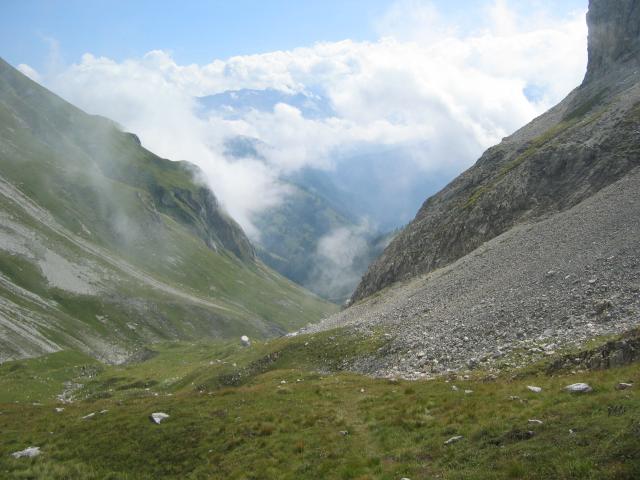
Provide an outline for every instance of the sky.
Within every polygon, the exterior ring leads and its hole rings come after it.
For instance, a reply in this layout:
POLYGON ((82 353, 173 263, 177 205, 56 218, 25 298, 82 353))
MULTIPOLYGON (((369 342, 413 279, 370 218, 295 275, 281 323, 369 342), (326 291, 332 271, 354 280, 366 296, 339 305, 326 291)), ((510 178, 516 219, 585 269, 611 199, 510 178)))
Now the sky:
MULTIPOLYGON (((488 148, 558 102, 583 79, 587 61, 585 16, 588 0, 446 0, 196 1, 53 0, 1 0, 0 5, 0 55, 24 73, 90 113, 105 115, 139 136, 146 147, 167 158, 189 160, 202 168, 204 178, 231 214, 255 241, 261 236, 252 219, 266 209, 277 205, 290 193, 281 178, 307 167, 330 171, 340 167, 336 158, 362 157, 362 152, 397 152, 389 158, 389 182, 404 185, 423 175, 447 181, 468 167, 488 148), (196 97, 243 89, 273 89, 327 103, 331 114, 319 118, 306 116, 304 110, 284 101, 268 109, 245 109, 230 117, 226 111, 199 111, 196 97), (264 147, 260 158, 230 159, 224 152, 225 139, 240 135, 258 139, 264 147)), ((376 226, 369 218, 362 223, 376 226)))
MULTIPOLYGON (((207 63, 215 59, 309 46, 317 42, 328 42, 350 39, 357 41, 375 41, 380 35, 379 20, 398 3, 391 0, 195 0, 1 0, 0 5, 0 55, 14 65, 25 63, 40 71, 46 67, 52 42, 58 44, 63 61, 74 62, 87 52, 119 61, 139 57, 152 50, 170 51, 179 64, 207 63)), ((430 3, 450 22, 465 30, 482 27, 479 14, 488 3, 481 0, 437 0, 430 3)), ((545 8, 559 18, 587 8, 587 0, 513 0, 510 7, 520 12, 545 8)), ((419 5, 428 2, 404 2, 419 5)))

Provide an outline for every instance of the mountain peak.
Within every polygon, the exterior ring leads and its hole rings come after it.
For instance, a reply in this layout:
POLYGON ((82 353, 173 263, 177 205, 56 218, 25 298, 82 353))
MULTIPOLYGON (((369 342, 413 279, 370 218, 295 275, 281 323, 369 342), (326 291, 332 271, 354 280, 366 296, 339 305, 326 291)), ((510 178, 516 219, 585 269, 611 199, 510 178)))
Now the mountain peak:
POLYGON ((621 66, 640 66, 640 0, 590 0, 587 21, 589 29, 588 47, 589 59, 585 83, 589 82, 621 66))

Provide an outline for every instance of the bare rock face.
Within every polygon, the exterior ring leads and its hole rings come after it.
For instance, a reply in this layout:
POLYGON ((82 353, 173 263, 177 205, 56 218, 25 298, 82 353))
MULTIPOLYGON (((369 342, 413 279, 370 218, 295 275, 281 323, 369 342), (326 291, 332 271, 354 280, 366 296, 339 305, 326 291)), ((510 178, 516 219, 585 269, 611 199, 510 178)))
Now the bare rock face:
POLYGON ((588 82, 609 72, 619 66, 628 65, 634 68, 640 67, 640 0, 591 0, 587 17, 589 29, 589 63, 585 82, 588 82))
POLYGON ((569 209, 620 179, 640 164, 640 151, 638 147, 638 121, 640 117, 640 0, 591 0, 588 18, 589 30, 589 67, 583 84, 555 107, 484 153, 477 163, 424 203, 414 219, 390 244, 381 256, 370 267, 352 297, 353 304, 396 282, 410 279, 446 266, 475 250, 488 241, 520 224, 533 221, 569 209))

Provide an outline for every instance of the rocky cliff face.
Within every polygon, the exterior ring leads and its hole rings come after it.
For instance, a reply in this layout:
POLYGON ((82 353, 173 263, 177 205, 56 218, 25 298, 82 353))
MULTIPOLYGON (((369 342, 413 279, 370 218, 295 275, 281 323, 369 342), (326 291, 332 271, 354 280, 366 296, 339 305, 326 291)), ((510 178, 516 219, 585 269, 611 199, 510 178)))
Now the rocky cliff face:
POLYGON ((589 67, 584 83, 558 105, 485 153, 477 163, 424 203, 414 220, 401 232, 364 276, 351 300, 358 301, 396 282, 446 266, 518 224, 534 220, 568 209, 621 178, 640 163, 640 101, 637 66, 640 53, 640 0, 591 0, 589 16, 589 67))
POLYGON ((640 67, 640 2, 636 0, 591 0, 587 17, 589 29, 589 61, 587 74, 585 78, 586 82, 600 77, 621 66, 636 68, 640 67))

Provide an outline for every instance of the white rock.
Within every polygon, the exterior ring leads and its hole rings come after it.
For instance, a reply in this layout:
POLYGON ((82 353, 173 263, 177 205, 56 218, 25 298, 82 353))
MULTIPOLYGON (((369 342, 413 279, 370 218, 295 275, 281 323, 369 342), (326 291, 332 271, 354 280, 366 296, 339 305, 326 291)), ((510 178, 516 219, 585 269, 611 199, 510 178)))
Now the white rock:
POLYGON ((616 390, 625 390, 633 387, 633 385, 634 384, 621 382, 616 385, 616 390))
POLYGON ((564 389, 571 393, 587 393, 592 391, 593 390, 588 384, 584 383, 577 383, 566 386, 564 389))
POLYGON ((40 447, 29 447, 25 449, 11 454, 14 458, 29 457, 34 457, 38 456, 41 452, 40 451, 40 447))
POLYGON ((247 347, 249 347, 251 344, 249 337, 245 335, 242 335, 240 339, 242 346, 247 347))
POLYGON ((533 424, 542 425, 543 423, 543 421, 536 419, 529 419, 528 422, 529 424, 533 424))
POLYGON ((458 391, 458 387, 454 385, 450 388, 454 391, 458 391))
POLYGON ((60 413, 64 411, 64 408, 62 407, 56 407, 55 410, 57 413, 60 413))
POLYGON ((89 419, 95 416, 96 414, 97 413, 94 412, 90 413, 82 417, 82 419, 89 419))
POLYGON ((450 438, 446 441, 443 443, 446 445, 452 444, 457 442, 463 439, 464 437, 459 435, 450 438))
POLYGON ((361 388, 360 391, 360 393, 365 393, 365 389, 363 388, 361 388))
POLYGON ((527 389, 532 392, 536 393, 540 393, 542 390, 542 388, 541 387, 533 386, 527 386, 527 389))
POLYGON ((464 393, 467 394, 472 394, 473 392, 473 390, 465 390, 464 393))
POLYGON ((169 416, 169 415, 165 413, 161 412, 155 412, 150 415, 150 418, 154 423, 159 424, 164 420, 170 417, 169 416))

